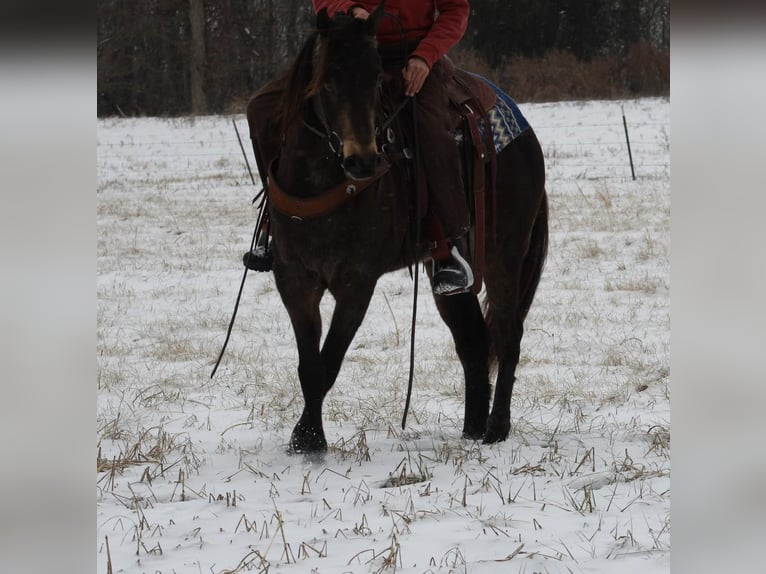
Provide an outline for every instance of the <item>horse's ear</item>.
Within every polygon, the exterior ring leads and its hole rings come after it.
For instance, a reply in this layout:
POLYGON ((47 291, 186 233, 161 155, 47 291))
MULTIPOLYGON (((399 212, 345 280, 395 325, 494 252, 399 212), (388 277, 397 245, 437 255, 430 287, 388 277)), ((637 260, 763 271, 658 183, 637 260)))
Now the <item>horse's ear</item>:
POLYGON ((317 28, 322 35, 327 33, 331 26, 331 19, 328 14, 327 8, 322 8, 317 14, 317 28))
POLYGON ((370 30, 373 35, 376 34, 379 27, 382 21, 384 14, 384 8, 385 0, 381 0, 377 7, 371 12, 367 20, 368 25, 370 30))

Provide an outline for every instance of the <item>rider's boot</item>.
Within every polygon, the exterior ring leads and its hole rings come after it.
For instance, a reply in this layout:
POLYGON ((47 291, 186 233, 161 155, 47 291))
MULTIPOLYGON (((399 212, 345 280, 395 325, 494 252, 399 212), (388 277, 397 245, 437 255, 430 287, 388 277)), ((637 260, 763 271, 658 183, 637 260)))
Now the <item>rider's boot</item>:
POLYGON ((471 267, 461 251, 465 249, 465 239, 462 238, 453 242, 449 248, 448 257, 444 259, 433 259, 432 276, 432 288, 435 295, 450 295, 468 292, 473 285, 474 279, 471 267))
POLYGON ((268 233, 262 231, 260 236, 256 244, 251 251, 245 252, 243 259, 243 264, 250 270, 261 272, 267 272, 272 270, 273 262, 273 254, 269 247, 269 238, 268 233))

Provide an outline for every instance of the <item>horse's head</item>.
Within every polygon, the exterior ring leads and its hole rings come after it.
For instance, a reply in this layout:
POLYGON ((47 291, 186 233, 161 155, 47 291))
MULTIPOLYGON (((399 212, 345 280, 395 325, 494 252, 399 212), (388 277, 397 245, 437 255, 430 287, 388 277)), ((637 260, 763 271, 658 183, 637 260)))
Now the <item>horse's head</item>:
POLYGON ((334 146, 339 146, 338 153, 347 176, 356 180, 373 176, 379 162, 375 130, 376 110, 382 78, 382 67, 376 44, 375 35, 383 16, 382 1, 366 21, 341 14, 330 18, 325 9, 319 12, 317 19, 319 34, 314 53, 314 74, 311 91, 314 108, 334 146))

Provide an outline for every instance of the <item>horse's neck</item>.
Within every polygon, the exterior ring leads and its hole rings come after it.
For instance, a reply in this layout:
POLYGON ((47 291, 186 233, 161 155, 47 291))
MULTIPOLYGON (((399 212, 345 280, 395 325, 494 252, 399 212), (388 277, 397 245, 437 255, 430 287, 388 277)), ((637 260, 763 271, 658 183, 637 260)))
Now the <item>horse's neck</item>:
POLYGON ((302 197, 308 197, 315 196, 343 181, 345 176, 338 156, 331 150, 327 140, 320 137, 306 128, 301 119, 286 133, 276 176, 284 190, 291 195, 302 197))

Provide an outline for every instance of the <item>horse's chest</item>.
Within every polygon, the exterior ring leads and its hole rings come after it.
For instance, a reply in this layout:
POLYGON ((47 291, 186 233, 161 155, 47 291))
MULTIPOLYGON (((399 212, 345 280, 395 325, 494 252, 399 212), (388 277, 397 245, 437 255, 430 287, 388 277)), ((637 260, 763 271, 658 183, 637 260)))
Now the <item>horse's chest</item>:
POLYGON ((380 220, 362 220, 357 217, 350 217, 339 211, 339 214, 309 221, 297 221, 284 218, 275 222, 274 236, 279 247, 279 257, 287 264, 297 264, 317 271, 330 269, 355 268, 366 265, 371 261, 388 258, 392 238, 387 224, 380 220))

